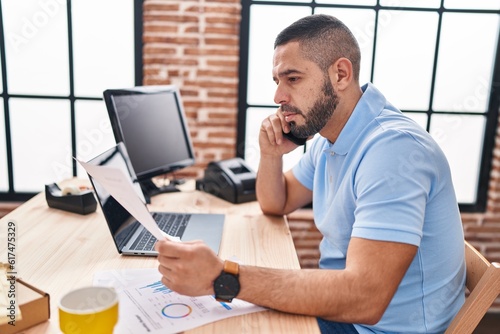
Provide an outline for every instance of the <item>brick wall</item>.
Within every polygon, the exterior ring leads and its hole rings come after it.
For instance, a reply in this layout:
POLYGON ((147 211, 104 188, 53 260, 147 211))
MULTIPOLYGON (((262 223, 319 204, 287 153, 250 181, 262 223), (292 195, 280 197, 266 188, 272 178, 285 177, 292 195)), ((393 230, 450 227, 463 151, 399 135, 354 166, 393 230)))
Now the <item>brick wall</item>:
MULTIPOLYGON (((144 84, 175 84, 180 88, 194 145, 197 162, 195 166, 182 171, 180 175, 190 177, 200 177, 207 162, 236 156, 237 103, 240 6, 240 0, 144 0, 144 84)), ((466 213, 462 215, 466 238, 492 261, 500 261, 500 135, 494 153, 494 166, 489 188, 487 211, 483 213, 466 213)), ((303 210, 290 216, 289 221, 299 257, 302 266, 310 268, 316 267, 319 254, 317 248, 321 236, 314 226, 309 212, 303 210)), ((495 307, 500 311, 500 302, 495 307)))
POLYGON ((144 45, 143 58, 144 68, 143 72, 145 85, 165 84, 176 84, 180 89, 191 134, 197 162, 195 166, 178 172, 178 175, 200 177, 204 168, 210 161, 235 157, 237 117, 239 40, 240 10, 240 0, 201 0, 197 1, 145 0, 143 9, 144 21, 143 39, 144 45))

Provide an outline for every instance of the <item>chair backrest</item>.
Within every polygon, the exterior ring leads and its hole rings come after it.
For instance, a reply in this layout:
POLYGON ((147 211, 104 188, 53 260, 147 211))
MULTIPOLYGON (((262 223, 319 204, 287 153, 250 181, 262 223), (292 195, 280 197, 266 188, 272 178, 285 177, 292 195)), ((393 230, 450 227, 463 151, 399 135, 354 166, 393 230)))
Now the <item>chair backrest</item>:
POLYGON ((472 333, 500 293, 500 264, 496 263, 490 263, 485 257, 466 241, 465 242, 466 276, 466 286, 470 293, 465 302, 444 334, 456 333, 465 334, 472 333))

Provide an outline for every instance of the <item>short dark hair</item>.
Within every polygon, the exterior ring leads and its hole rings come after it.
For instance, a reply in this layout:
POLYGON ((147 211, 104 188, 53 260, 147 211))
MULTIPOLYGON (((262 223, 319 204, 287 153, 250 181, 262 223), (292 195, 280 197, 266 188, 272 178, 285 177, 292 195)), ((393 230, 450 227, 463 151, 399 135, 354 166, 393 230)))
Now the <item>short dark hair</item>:
POLYGON ((288 43, 294 41, 298 41, 301 49, 305 57, 316 63, 322 70, 327 71, 330 66, 340 58, 344 57, 350 60, 353 66, 353 75, 355 80, 359 81, 360 64, 361 56, 359 46, 351 31, 339 20, 333 16, 321 14, 316 14, 301 18, 280 32, 275 41, 274 48, 288 43))

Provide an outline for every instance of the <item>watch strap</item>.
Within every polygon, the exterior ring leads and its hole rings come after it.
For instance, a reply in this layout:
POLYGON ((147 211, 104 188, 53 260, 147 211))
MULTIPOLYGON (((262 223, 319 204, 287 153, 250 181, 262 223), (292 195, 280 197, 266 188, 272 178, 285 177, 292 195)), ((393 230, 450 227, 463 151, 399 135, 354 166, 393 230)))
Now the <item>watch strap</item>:
POLYGON ((239 264, 235 262, 227 260, 225 260, 223 270, 224 272, 232 274, 236 276, 240 275, 239 274, 239 264))

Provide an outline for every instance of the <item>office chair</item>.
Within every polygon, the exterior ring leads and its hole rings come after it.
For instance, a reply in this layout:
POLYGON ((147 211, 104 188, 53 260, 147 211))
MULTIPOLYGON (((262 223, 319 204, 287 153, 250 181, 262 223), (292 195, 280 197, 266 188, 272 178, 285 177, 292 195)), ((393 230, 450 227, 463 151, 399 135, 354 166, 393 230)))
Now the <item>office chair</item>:
POLYGON ((500 263, 491 263, 469 243, 465 240, 466 276, 466 286, 470 293, 462 307, 452 321, 445 334, 449 334, 453 333, 466 334, 472 333, 500 293, 500 263))

